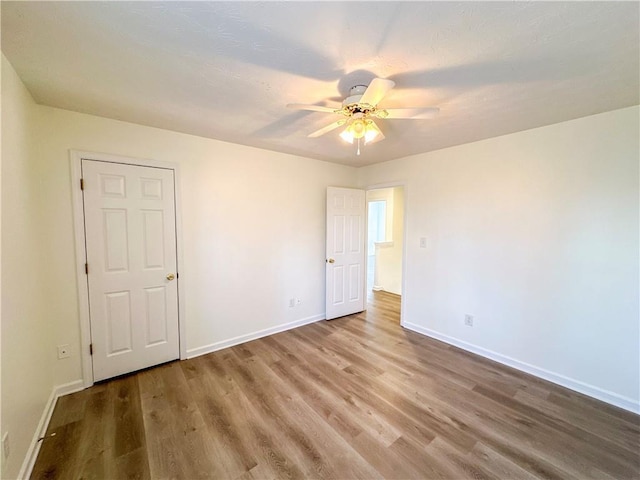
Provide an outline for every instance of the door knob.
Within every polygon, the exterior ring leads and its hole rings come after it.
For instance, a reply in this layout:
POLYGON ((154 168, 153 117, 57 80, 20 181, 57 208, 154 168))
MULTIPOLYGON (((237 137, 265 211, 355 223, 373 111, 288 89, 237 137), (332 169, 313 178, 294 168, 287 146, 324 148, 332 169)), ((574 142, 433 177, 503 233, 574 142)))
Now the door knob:
POLYGON ((169 273, 166 277, 166 279, 170 281, 174 280, 175 276, 173 273, 169 273))
POLYGON ((335 263, 335 260, 333 258, 329 258, 328 260, 327 258, 327 263, 335 263))

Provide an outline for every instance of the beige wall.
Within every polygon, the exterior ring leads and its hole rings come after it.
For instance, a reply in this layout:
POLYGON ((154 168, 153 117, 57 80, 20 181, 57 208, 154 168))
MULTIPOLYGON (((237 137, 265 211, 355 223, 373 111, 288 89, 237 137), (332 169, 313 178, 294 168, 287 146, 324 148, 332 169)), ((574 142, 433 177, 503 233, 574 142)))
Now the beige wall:
POLYGON ((12 453, 2 475, 11 479, 17 473, 52 388, 81 378, 69 159, 69 148, 179 163, 181 170, 184 260, 181 279, 186 285, 187 348, 195 352, 229 339, 324 313, 324 268, 325 190, 328 185, 363 186, 399 181, 407 186, 407 262, 404 318, 417 329, 519 362, 591 389, 590 393, 610 393, 608 401, 638 402, 638 326, 638 107, 631 108, 363 168, 358 172, 353 168, 35 105, 10 66, 3 57, 2 80, 2 433, 10 431, 12 453), (56 360, 56 344, 71 344, 71 359, 56 360), (474 328, 463 326, 464 313, 476 315, 474 328), (302 306, 288 308, 290 297, 302 298, 302 306), (429 248, 419 249, 419 237, 427 237, 429 248))
POLYGON ((6 59, 2 55, 2 191, 2 271, 1 380, 2 386, 1 433, 9 432, 11 454, 2 467, 2 478, 16 478, 54 384, 52 357, 56 349, 51 340, 54 318, 49 315, 47 297, 42 293, 48 289, 43 275, 49 267, 40 247, 46 240, 38 212, 42 197, 40 178, 35 152, 36 132, 36 108, 29 94, 6 59))
POLYGON ((72 359, 55 363, 56 383, 63 383, 80 378, 81 372, 77 354, 79 342, 71 202, 71 187, 68 156, 70 148, 179 163, 181 171, 184 261, 180 277, 185 286, 187 349, 193 350, 285 323, 324 314, 324 264, 325 194, 327 185, 352 186, 355 182, 355 169, 348 167, 156 129, 40 106, 40 175, 48 180, 43 183, 43 193, 49 199, 45 207, 44 227, 47 232, 47 254, 54 258, 48 275, 64 278, 65 282, 55 281, 48 294, 55 302, 50 312, 55 321, 54 341, 72 344, 72 359), (288 308, 288 298, 301 298, 302 304, 293 308, 288 308))
POLYGON ((406 185, 407 250, 403 305, 405 322, 418 330, 630 408, 638 409, 640 372, 638 251, 639 213, 639 107, 633 107, 362 168, 358 171, 360 186, 401 181, 406 185), (464 326, 464 314, 475 316, 474 327, 464 326), (427 237, 427 248, 419 248, 420 237, 427 237))
POLYGON ((404 203, 404 187, 393 187, 393 211, 392 234, 392 246, 380 250, 380 271, 382 286, 384 290, 401 296, 402 290, 402 265, 403 237, 404 203))
MULTIPOLYGON (((178 163, 181 176, 184 263, 179 276, 185 287, 185 316, 187 349, 195 354, 236 337, 324 315, 325 227, 326 186, 355 186, 356 170, 349 167, 111 120, 33 104, 8 63, 3 65, 11 79, 11 90, 3 84, 3 98, 18 106, 3 105, 3 116, 22 118, 28 111, 30 119, 4 126, 3 137, 17 137, 3 151, 3 185, 3 208, 10 209, 2 224, 4 258, 3 269, 3 340, 8 346, 3 352, 3 418, 16 418, 16 422, 6 421, 11 436, 31 438, 52 387, 81 379, 80 338, 75 262, 71 187, 69 148, 178 163), (57 360, 56 345, 70 344, 71 358, 57 360), (288 298, 301 298, 302 304, 290 309, 288 298), (23 398, 28 395, 34 399, 27 412, 23 398), (23 392, 9 395, 20 384, 23 392)), ((25 444, 12 441, 12 460, 24 458, 25 444)), ((8 472, 16 472, 14 463, 8 472)))

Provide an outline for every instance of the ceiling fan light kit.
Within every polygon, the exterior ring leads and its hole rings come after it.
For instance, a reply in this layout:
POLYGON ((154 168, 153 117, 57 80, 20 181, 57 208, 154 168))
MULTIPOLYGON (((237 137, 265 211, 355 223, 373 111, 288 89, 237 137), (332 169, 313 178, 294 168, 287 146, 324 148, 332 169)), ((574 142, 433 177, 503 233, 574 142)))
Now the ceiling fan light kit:
POLYGON ((352 145, 357 138, 357 149, 356 154, 360 156, 360 142, 363 137, 365 146, 370 143, 375 139, 382 135, 382 133, 373 120, 360 118, 353 119, 344 131, 339 134, 341 138, 352 145))
POLYGON ((360 118, 356 118, 350 122, 343 132, 339 136, 349 143, 353 144, 354 139, 360 139, 364 137, 365 144, 366 144, 374 140, 381 132, 373 120, 360 118))
POLYGON ((357 85, 351 88, 348 97, 343 100, 341 109, 315 105, 295 104, 286 105, 290 108, 301 110, 307 110, 342 115, 347 118, 333 123, 309 134, 309 138, 316 138, 346 124, 346 128, 339 134, 342 139, 351 144, 356 140, 358 141, 357 155, 360 155, 360 140, 364 138, 365 145, 379 141, 385 138, 382 132, 373 119, 420 119, 431 118, 438 113, 440 109, 432 107, 384 109, 378 108, 378 104, 395 85, 393 81, 375 77, 368 86, 362 85, 357 85))

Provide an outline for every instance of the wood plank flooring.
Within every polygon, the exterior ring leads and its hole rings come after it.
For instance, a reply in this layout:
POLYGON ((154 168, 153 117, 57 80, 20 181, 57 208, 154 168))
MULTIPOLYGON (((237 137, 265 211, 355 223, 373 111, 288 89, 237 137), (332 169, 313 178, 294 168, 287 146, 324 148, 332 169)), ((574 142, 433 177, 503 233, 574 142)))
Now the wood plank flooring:
POLYGON ((114 380, 59 399, 32 474, 33 479, 189 479, 212 478, 248 480, 283 478, 307 478, 536 479, 614 479, 640 478, 640 420, 638 416, 406 330, 399 327, 399 296, 375 291, 367 312, 327 322, 323 321, 187 361, 175 362, 114 380))

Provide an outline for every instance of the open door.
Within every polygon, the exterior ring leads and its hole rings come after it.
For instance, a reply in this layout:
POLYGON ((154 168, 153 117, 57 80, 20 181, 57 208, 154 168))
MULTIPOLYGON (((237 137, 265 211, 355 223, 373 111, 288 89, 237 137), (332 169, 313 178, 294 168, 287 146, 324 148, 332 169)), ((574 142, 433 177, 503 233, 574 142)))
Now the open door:
POLYGON ((365 307, 364 292, 365 270, 365 191, 356 189, 332 187, 328 187, 327 192, 326 289, 326 316, 327 320, 363 311, 365 307))

